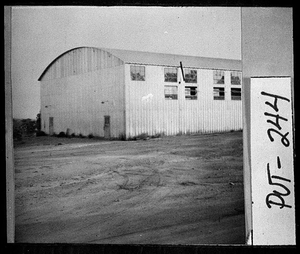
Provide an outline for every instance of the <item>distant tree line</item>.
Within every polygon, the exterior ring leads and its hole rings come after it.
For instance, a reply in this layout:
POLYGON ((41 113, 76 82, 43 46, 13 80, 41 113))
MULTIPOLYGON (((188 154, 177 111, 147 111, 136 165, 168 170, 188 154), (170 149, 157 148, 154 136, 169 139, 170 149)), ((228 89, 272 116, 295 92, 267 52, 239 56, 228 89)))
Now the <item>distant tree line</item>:
POLYGON ((37 134, 38 135, 41 131, 41 115, 40 111, 37 115, 35 120, 29 118, 25 119, 13 119, 13 138, 14 140, 18 140, 20 141, 25 136, 32 136, 37 134))

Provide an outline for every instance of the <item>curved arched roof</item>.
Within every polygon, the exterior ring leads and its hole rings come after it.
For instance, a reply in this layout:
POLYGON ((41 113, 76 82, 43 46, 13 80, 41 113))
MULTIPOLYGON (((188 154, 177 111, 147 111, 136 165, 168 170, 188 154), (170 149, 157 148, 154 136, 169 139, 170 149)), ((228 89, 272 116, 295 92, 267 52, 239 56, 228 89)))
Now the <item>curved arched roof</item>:
POLYGON ((73 48, 69 50, 68 50, 61 54, 57 57, 51 62, 50 63, 45 69, 42 73, 38 79, 39 82, 45 74, 54 63, 59 59, 70 52, 76 50, 83 48, 94 48, 92 47, 75 47, 77 48, 73 48))
POLYGON ((83 48, 89 48, 93 49, 102 50, 113 55, 118 58, 125 63, 136 64, 148 65, 171 66, 179 66, 181 61, 184 67, 188 68, 211 69, 215 69, 232 70, 241 71, 242 67, 241 60, 226 59, 220 58, 213 58, 193 56, 178 55, 172 54, 157 53, 136 51, 103 48, 89 47, 78 47, 69 50, 63 53, 53 60, 45 69, 41 75, 38 80, 40 81, 49 68, 59 59, 66 54, 72 51, 77 50, 83 48))

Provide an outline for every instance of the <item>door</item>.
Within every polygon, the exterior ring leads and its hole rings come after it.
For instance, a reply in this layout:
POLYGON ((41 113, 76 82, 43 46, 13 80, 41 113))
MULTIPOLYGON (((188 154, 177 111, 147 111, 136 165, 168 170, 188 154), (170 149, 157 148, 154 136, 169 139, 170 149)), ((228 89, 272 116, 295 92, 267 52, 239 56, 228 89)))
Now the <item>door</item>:
POLYGON ((49 135, 53 135, 54 133, 54 118, 53 117, 49 117, 49 135))
POLYGON ((110 139, 111 135, 110 130, 110 116, 104 116, 104 138, 106 139, 110 139))

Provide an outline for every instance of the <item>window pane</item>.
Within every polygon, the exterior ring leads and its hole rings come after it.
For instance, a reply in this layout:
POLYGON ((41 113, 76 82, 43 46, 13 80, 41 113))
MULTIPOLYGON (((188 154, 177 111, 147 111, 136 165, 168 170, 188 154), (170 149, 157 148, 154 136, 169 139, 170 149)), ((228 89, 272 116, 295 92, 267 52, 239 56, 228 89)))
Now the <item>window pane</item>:
POLYGON ((214 87, 213 90, 214 100, 224 100, 225 98, 225 92, 223 87, 214 87))
POLYGON ((165 82, 177 82, 177 68, 165 68, 164 71, 164 76, 165 82))
POLYGON ((143 66, 130 66, 131 78, 131 80, 140 81, 145 81, 145 67, 143 66))
POLYGON ((185 69, 185 82, 188 83, 197 83, 197 70, 185 69))
POLYGON ((224 71, 219 70, 215 70, 213 73, 213 76, 214 84, 224 84, 224 71))
POLYGON ((185 98, 191 100, 197 100, 197 87, 185 87, 185 98))
POLYGON ((165 94, 165 98, 168 99, 176 99, 177 101, 178 95, 178 90, 177 86, 165 86, 164 92, 165 94))
POLYGON ((232 71, 231 74, 231 84, 238 85, 242 84, 241 83, 241 73, 236 71, 232 71))
POLYGON ((231 99, 234 100, 241 100, 241 89, 239 88, 232 88, 231 91, 231 99))

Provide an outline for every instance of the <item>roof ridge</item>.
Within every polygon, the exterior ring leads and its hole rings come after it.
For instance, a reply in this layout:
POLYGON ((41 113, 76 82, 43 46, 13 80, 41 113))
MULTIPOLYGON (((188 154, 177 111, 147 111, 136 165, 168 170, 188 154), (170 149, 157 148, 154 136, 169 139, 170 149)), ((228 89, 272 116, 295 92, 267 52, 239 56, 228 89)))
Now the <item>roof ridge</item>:
POLYGON ((175 54, 165 53, 151 52, 141 51, 122 49, 117 49, 101 47, 81 46, 66 51, 55 58, 45 69, 41 75, 38 80, 40 81, 43 76, 47 71, 53 63, 68 53, 72 51, 79 50, 83 48, 87 48, 105 51, 105 52, 109 53, 118 58, 125 63, 145 65, 168 66, 179 66, 181 61, 185 68, 211 69, 230 70, 242 71, 242 61, 237 59, 214 58, 208 57, 195 56, 175 54))
MULTIPOLYGON (((135 53, 133 52, 140 53, 155 54, 159 55, 163 55, 183 57, 201 58, 208 59, 219 59, 224 60, 237 61, 241 61, 241 59, 233 59, 219 57, 215 57, 199 56, 189 55, 181 54, 167 53, 157 52, 149 51, 131 50, 124 49, 110 48, 100 47, 98 48, 103 50, 110 51, 118 51, 122 52, 122 51, 126 52, 135 53)), ((97 48, 96 46, 95 48, 97 48)))

